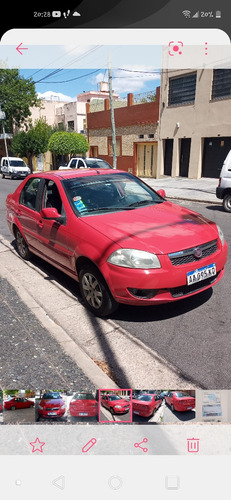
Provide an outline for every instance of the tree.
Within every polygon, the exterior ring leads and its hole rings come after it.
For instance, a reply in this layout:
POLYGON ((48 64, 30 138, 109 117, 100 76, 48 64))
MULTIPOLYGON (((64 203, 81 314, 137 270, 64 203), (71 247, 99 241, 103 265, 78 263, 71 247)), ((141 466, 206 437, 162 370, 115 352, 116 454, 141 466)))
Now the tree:
POLYGON ((56 132, 51 136, 49 141, 48 148, 53 154, 58 155, 69 155, 67 154, 76 155, 82 155, 86 153, 89 149, 89 145, 87 139, 83 135, 73 132, 69 133, 69 132, 62 131, 60 132, 56 132))
POLYGON ((33 169, 32 157, 44 153, 48 150, 48 143, 50 138, 53 133, 52 127, 47 124, 42 118, 36 122, 34 126, 31 126, 28 132, 22 131, 14 135, 11 145, 11 148, 14 154, 22 157, 25 156, 28 160, 28 165, 32 172, 33 169))
POLYGON ((6 115, 5 126, 6 132, 13 133, 14 127, 20 127, 26 123, 31 114, 30 107, 36 106, 39 107, 41 103, 37 96, 34 83, 31 78, 27 79, 20 76, 18 69, 6 69, 0 68, 0 102, 2 109, 6 115))

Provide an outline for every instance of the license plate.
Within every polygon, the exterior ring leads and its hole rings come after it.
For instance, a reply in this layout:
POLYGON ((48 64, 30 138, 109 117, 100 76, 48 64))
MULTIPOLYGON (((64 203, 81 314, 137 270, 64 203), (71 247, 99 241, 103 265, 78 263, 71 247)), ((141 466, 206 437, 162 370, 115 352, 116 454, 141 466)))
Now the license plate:
POLYGON ((216 275, 216 267, 215 263, 209 265, 187 273, 187 285, 191 285, 200 281, 207 279, 216 275))
POLYGON ((57 415, 57 412, 49 412, 46 414, 51 415, 57 415))
POLYGON ((188 409, 188 410, 193 408, 190 406, 186 408, 188 409))
POLYGON ((85 413, 81 412, 80 411, 79 416, 88 416, 88 413, 85 413))

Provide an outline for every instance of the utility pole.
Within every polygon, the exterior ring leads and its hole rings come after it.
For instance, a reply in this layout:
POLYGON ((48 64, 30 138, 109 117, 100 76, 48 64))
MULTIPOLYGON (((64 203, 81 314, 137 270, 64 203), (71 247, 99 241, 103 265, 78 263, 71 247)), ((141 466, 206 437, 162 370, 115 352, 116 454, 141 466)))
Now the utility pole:
POLYGON ((7 159, 8 162, 8 152, 6 136, 4 124, 4 121, 6 117, 5 112, 1 110, 1 103, 0 105, 0 119, 2 122, 3 137, 5 146, 5 150, 7 159))
POLYGON ((111 65, 110 58, 110 53, 108 56, 108 70, 109 90, 109 96, 110 106, 111 120, 112 140, 113 161, 113 168, 116 169, 117 167, 116 147, 116 133, 115 129, 114 110, 113 102, 112 85, 111 65))

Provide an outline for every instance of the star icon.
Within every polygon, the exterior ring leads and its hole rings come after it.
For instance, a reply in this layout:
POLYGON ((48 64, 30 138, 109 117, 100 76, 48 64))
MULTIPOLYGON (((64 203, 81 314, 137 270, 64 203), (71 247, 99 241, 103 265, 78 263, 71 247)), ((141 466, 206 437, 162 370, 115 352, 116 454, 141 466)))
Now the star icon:
POLYGON ((30 444, 32 447, 32 453, 36 452, 37 451, 41 452, 42 454, 43 450, 42 448, 45 444, 45 442, 41 442, 38 437, 37 437, 35 441, 34 442, 30 442, 30 444))

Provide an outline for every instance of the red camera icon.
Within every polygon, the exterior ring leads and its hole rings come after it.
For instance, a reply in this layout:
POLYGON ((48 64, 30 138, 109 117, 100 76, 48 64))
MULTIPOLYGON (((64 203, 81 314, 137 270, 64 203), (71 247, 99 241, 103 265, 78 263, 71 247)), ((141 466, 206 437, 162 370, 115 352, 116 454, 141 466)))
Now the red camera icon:
POLYGON ((169 54, 170 56, 174 56, 176 54, 181 55, 182 53, 183 42, 179 41, 175 42, 176 41, 170 41, 168 45, 169 47, 169 54))

